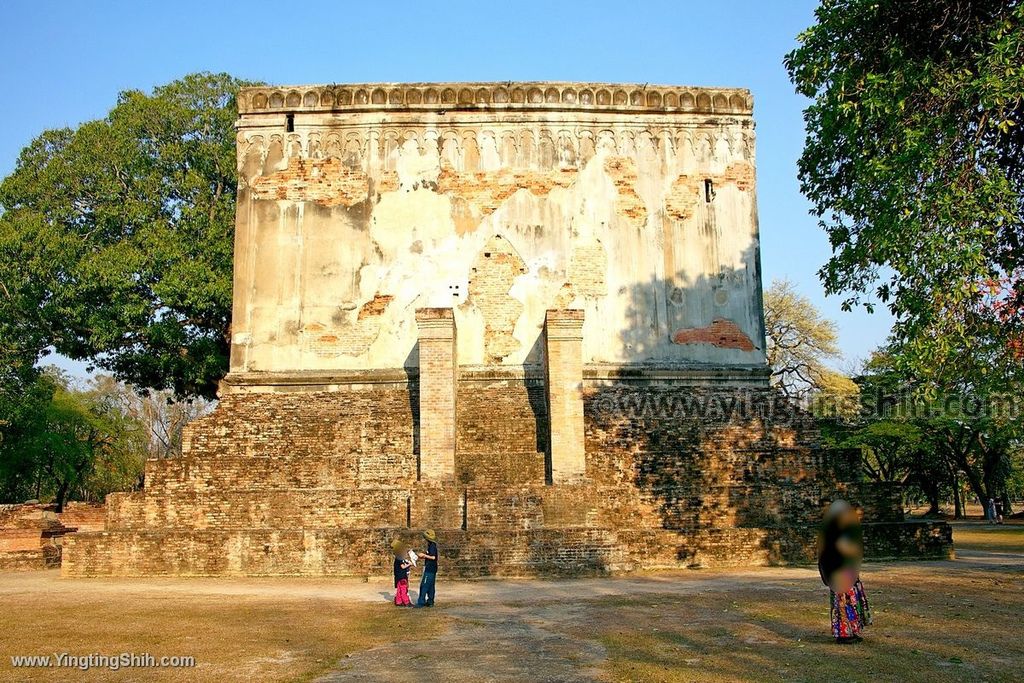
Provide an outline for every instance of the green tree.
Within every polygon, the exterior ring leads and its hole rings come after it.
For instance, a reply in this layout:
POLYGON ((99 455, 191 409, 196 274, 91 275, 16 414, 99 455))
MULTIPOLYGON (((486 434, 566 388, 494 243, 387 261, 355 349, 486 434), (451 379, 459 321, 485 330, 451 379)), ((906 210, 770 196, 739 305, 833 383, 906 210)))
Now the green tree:
POLYGON ((902 483, 917 491, 930 503, 930 513, 938 513, 940 501, 949 494, 953 495, 957 518, 964 512, 958 484, 964 480, 979 503, 1001 497, 1009 510, 1009 495, 1015 480, 1015 455, 1024 443, 1024 434, 1019 413, 1021 405, 1011 397, 979 393, 976 388, 969 393, 928 393, 918 390, 924 380, 904 373, 905 364, 896 356, 900 347, 890 347, 874 354, 856 380, 860 388, 861 410, 850 419, 830 422, 823 426, 823 436, 834 446, 860 448, 865 471, 872 479, 902 483))
POLYGON ((8 278, 0 278, 0 445, 6 439, 15 438, 43 404, 49 401, 50 392, 38 383, 39 373, 36 364, 44 350, 46 338, 38 319, 36 303, 40 291, 26 274, 6 266, 0 253, 0 271, 7 271, 8 278))
POLYGON ((822 433, 827 442, 838 447, 859 449, 864 472, 869 479, 882 482, 897 483, 905 486, 910 498, 925 499, 929 504, 929 514, 939 514, 942 499, 952 486, 952 471, 950 463, 930 442, 931 434, 919 416, 928 414, 920 403, 926 400, 913 390, 912 384, 896 371, 890 354, 882 351, 874 353, 854 380, 859 388, 859 411, 846 415, 847 419, 824 422, 822 433))
POLYGON ((22 151, 15 171, 0 184, 0 301, 6 319, 31 331, 11 329, 12 323, 0 324, 0 349, 19 347, 21 357, 32 361, 49 346, 72 358, 91 361, 136 386, 173 389, 179 395, 211 396, 228 363, 231 266, 236 180, 233 124, 237 117, 235 94, 243 82, 224 74, 194 74, 154 90, 151 95, 135 90, 123 92, 107 117, 72 129, 47 130, 22 151))
POLYGON ((800 182, 831 242, 834 254, 819 273, 828 293, 844 293, 846 308, 881 300, 896 315, 895 338, 908 349, 898 357, 915 375, 946 388, 967 381, 1018 381, 1024 356, 1024 75, 1024 3, 1019 0, 824 0, 816 12, 817 23, 799 36, 799 46, 786 56, 785 64, 798 92, 814 100, 805 111, 807 139, 799 165, 800 182))
POLYGON ((0 380, 0 502, 19 502, 39 496, 39 478, 34 460, 21 446, 45 427, 45 415, 56 386, 34 368, 21 368, 17 372, 10 366, 0 364, 0 372, 3 376, 0 380))

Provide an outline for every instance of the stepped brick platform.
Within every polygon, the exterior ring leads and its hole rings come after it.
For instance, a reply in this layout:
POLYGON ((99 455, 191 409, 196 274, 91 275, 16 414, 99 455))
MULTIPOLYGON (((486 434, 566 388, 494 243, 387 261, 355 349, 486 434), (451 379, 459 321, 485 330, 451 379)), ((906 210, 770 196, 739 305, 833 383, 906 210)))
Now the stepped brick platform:
POLYGON ((237 144, 238 196, 235 234, 231 358, 217 410, 188 428, 182 458, 147 463, 144 491, 110 496, 106 529, 68 539, 62 569, 68 576, 141 574, 362 575, 388 573, 393 538, 415 539, 426 526, 438 530, 445 573, 462 576, 600 573, 653 568, 808 561, 823 507, 840 495, 863 506, 869 555, 941 557, 950 553, 948 526, 904 523, 898 489, 862 485, 849 455, 822 452, 812 422, 768 391, 756 202, 755 141, 750 92, 740 89, 586 83, 414 83, 249 88, 240 92, 237 144))
POLYGON ((65 504, 63 511, 57 515, 60 522, 72 532, 101 531, 105 528, 106 511, 104 503, 95 503, 76 501, 72 501, 65 504))
MULTIPOLYGON (((445 483, 417 482, 413 444, 420 417, 407 386, 340 392, 228 394, 215 412, 191 425, 182 458, 147 462, 145 491, 109 497, 106 531, 66 538, 65 575, 377 575, 390 570, 389 543, 395 538, 414 540, 420 528, 436 528, 443 548, 445 573, 459 576, 594 573, 696 566, 735 566, 812 561, 816 527, 823 507, 840 494, 864 508, 868 558, 948 557, 951 539, 947 524, 904 521, 898 487, 854 483, 856 454, 820 450, 810 421, 799 415, 780 427, 756 415, 783 412, 778 399, 768 390, 711 391, 691 388, 610 386, 591 389, 584 398, 587 455, 584 482, 549 484, 543 452, 505 449, 507 410, 528 410, 528 393, 521 378, 468 384, 489 400, 491 422, 480 419, 459 423, 454 479, 445 483), (605 412, 606 406, 653 400, 652 405, 745 404, 755 415, 630 416, 605 412), (362 421, 368 404, 393 407, 376 413, 373 432, 362 421), (353 452, 353 443, 375 449, 353 452)), ((520 413, 511 443, 520 447, 548 429, 544 412, 526 418, 520 413)))

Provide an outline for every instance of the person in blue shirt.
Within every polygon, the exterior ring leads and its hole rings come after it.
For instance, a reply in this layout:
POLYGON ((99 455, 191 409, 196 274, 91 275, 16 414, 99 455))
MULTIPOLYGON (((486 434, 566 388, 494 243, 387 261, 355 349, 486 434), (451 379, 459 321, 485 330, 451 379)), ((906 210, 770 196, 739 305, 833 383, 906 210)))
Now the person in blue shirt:
POLYGON ((423 536, 427 543, 427 549, 418 554, 424 559, 423 570, 417 603, 418 607, 428 607, 433 606, 435 595, 435 583, 438 566, 438 549, 435 532, 431 528, 423 531, 423 536))

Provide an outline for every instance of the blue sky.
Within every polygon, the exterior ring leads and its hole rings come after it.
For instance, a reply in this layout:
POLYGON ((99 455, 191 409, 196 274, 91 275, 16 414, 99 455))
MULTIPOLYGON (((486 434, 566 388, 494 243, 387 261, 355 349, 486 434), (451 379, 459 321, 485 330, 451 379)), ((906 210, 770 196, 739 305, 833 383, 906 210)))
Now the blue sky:
MULTIPOLYGON (((804 137, 801 113, 806 101, 795 94, 781 63, 800 31, 813 23, 813 0, 570 2, 267 2, 121 2, 61 3, 14 1, 0 7, 5 36, 0 52, 0 175, 13 170, 19 150, 41 131, 101 117, 113 106, 119 90, 152 88, 193 71, 225 71, 239 77, 281 84, 388 81, 565 80, 748 87, 754 95, 758 142, 758 198, 765 284, 777 277, 789 277, 826 315, 839 323, 842 347, 849 360, 863 358, 885 339, 892 321, 885 313, 841 312, 838 299, 825 297, 815 274, 831 251, 799 191, 796 168, 804 137)), ((65 361, 64 366, 78 371, 83 366, 65 361)))

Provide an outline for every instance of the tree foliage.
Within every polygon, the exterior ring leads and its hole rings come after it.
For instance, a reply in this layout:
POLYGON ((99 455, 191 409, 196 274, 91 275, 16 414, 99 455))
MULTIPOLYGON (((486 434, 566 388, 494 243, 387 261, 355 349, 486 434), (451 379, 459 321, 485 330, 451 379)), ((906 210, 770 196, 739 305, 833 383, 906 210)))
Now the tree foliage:
POLYGON ((46 130, 21 152, 15 171, 0 184, 0 322, 0 352, 15 354, 31 363, 50 346, 72 358, 90 361, 139 387, 171 388, 178 394, 211 396, 228 363, 231 266, 236 180, 233 125, 237 116, 235 95, 242 82, 224 74, 195 74, 156 89, 151 95, 135 90, 123 92, 107 117, 72 129, 46 130))
POLYGON ((55 501, 59 512, 69 499, 102 500, 107 493, 134 488, 138 483, 146 455, 147 437, 144 424, 122 408, 96 381, 83 389, 76 387, 60 372, 52 368, 38 375, 31 387, 30 400, 23 401, 18 419, 5 425, 0 443, 0 493, 5 501, 17 502, 30 498, 55 501))
POLYGON ((98 375, 90 381, 90 391, 140 425, 145 436, 146 452, 149 458, 161 459, 181 456, 182 450, 184 429, 190 422, 211 412, 216 403, 199 398, 184 400, 177 399, 170 390, 140 392, 108 375, 98 375))
POLYGON ((800 182, 831 242, 834 254, 819 273, 828 293, 843 293, 847 308, 880 300, 896 315, 895 338, 907 348, 899 357, 916 376, 943 385, 1020 376, 1024 350, 1024 67, 1024 3, 1019 0, 824 0, 816 13, 817 23, 799 36, 799 46, 785 57, 786 66, 798 92, 814 100, 806 110, 807 139, 799 165, 800 182))
POLYGON ((908 365, 897 357, 900 347, 892 347, 874 354, 856 380, 860 388, 860 409, 852 418, 827 424, 823 431, 828 442, 835 446, 860 448, 865 471, 872 479, 909 485, 928 501, 932 512, 938 512, 940 502, 951 494, 956 497, 957 513, 962 511, 958 483, 963 481, 980 504, 991 498, 1003 500, 1008 509, 1011 495, 1019 475, 1014 468, 1024 441, 1024 426, 1021 421, 1022 405, 1018 397, 977 393, 922 393, 918 387, 923 381, 902 371, 908 365))
POLYGON ((856 394, 857 388, 846 376, 829 367, 828 363, 838 361, 842 356, 838 344, 838 333, 834 322, 823 317, 810 300, 797 292, 789 280, 774 280, 765 293, 764 300, 768 363, 772 371, 772 384, 787 397, 803 401, 814 394, 828 396, 835 406, 846 397, 856 394))

